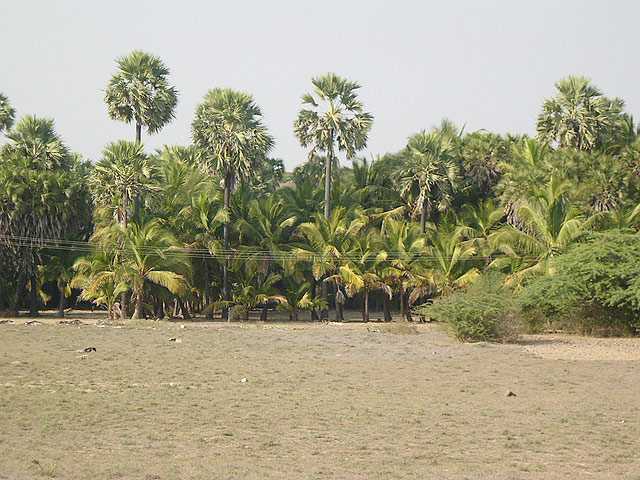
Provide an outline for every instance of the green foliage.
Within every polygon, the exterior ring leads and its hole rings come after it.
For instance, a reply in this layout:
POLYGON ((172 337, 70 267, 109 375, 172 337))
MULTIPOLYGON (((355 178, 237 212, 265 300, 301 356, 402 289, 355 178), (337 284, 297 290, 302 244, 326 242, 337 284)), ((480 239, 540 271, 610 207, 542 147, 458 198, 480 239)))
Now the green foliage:
POLYGON ((531 281, 518 293, 518 301, 526 317, 529 329, 539 329, 549 323, 586 334, 613 335, 636 335, 640 333, 640 244, 639 235, 615 232, 592 234, 588 243, 575 246, 569 252, 554 259, 551 263, 552 274, 531 281))
POLYGON ((624 133, 626 124, 629 119, 627 115, 623 113, 624 103, 620 98, 609 99, 603 96, 601 91, 590 83, 590 78, 570 76, 557 81, 555 85, 558 91, 556 97, 545 101, 536 125, 538 141, 550 143, 555 141, 561 147, 570 147, 577 150, 588 151, 605 146, 615 144, 625 137, 624 133))
POLYGON ((453 160, 454 144, 450 138, 435 131, 427 133, 423 131, 410 137, 404 152, 404 159, 397 172, 401 195, 413 206, 414 212, 421 212, 421 233, 425 233, 425 223, 429 218, 434 204, 439 210, 443 210, 449 205, 452 193, 457 186, 458 174, 458 168, 453 160))
POLYGON ((471 286, 465 289, 460 289, 447 296, 440 298, 431 304, 420 306, 415 309, 416 314, 423 315, 446 323, 450 328, 453 334, 458 340, 466 342, 489 341, 509 342, 516 340, 520 332, 520 320, 518 315, 517 306, 513 298, 512 291, 502 286, 505 276, 497 273, 491 273, 483 276, 471 286))
POLYGON ((146 126, 149 133, 154 133, 158 131, 174 117, 174 110, 177 104, 177 90, 168 84, 167 77, 169 71, 159 57, 140 51, 133 51, 128 55, 116 59, 120 71, 111 77, 105 93, 104 100, 107 104, 109 117, 128 123, 134 122, 138 126, 146 126))
POLYGON ((11 107, 11 106, 7 98, 4 94, 0 92, 0 132, 9 130, 12 126, 15 118, 15 109, 11 107))

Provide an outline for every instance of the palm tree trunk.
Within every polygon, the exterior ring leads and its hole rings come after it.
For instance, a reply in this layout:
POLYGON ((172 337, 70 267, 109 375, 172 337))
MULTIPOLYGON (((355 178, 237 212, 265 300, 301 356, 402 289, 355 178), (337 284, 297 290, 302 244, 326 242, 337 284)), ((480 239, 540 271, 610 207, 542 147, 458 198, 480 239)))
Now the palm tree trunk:
POLYGON ((365 322, 369 322, 369 291, 365 289, 364 293, 363 310, 363 321, 365 322))
POLYGON ((422 207, 421 211, 420 232, 422 234, 424 234, 426 230, 426 221, 430 219, 431 213, 431 204, 429 200, 425 198, 422 207))
POLYGON ((31 278, 31 286, 29 294, 30 306, 29 316, 34 317, 39 317, 38 306, 37 281, 35 275, 31 278))
POLYGON ((19 271, 13 300, 9 309, 10 313, 16 316, 18 315, 20 305, 20 301, 23 293, 26 286, 27 276, 27 264, 30 253, 28 248, 23 249, 23 256, 19 271))
POLYGON ((324 215, 326 220, 329 220, 330 212, 330 200, 331 178, 332 156, 332 147, 330 146, 327 152, 327 155, 325 169, 325 194, 324 215))
POLYGON ((123 230, 126 230, 128 225, 128 217, 127 208, 129 199, 128 194, 126 191, 122 193, 122 206, 123 210, 122 215, 121 226, 123 230))
MULTIPOLYGON (((314 300, 316 299, 316 292, 317 282, 315 278, 312 273, 311 278, 310 287, 310 291, 311 299, 314 300)), ((319 320, 318 312, 313 308, 312 308, 310 313, 312 322, 315 321, 319 320)))
MULTIPOLYGON (((203 263, 204 285, 204 293, 205 297, 204 302, 205 308, 207 305, 207 303, 211 301, 212 296, 211 291, 211 287, 209 277, 209 271, 207 259, 203 258, 203 263)), ((213 320, 213 314, 211 310, 206 313, 206 320, 213 320)))
POLYGON ((64 318, 65 297, 65 288, 61 286, 59 286, 59 294, 60 292, 58 311, 57 317, 60 318, 64 318))
POLYGON ((336 283, 334 290, 334 298, 336 317, 336 321, 340 322, 344 321, 342 302, 338 301, 339 294, 338 296, 339 288, 337 284, 336 283))
POLYGON ((393 319, 392 318, 390 310, 390 300, 386 294, 383 294, 383 302, 384 320, 385 322, 389 322, 393 319))
MULTIPOLYGON (((138 219, 139 215, 140 203, 140 199, 138 194, 134 198, 134 219, 138 219)), ((140 124, 136 124, 136 144, 140 144, 141 142, 141 126, 140 124)), ((136 175, 136 182, 140 181, 139 180, 139 175, 136 175)))
MULTIPOLYGON (((223 246, 225 253, 224 252, 223 269, 223 301, 229 301, 228 280, 228 258, 227 254, 229 247, 229 226, 226 221, 223 225, 223 246)), ((229 207, 231 182, 230 173, 227 173, 225 177, 224 200, 224 208, 228 211, 229 207)), ((229 308, 225 305, 222 311, 222 319, 229 320, 229 308)))
POLYGON ((407 301, 406 306, 407 304, 406 313, 406 318, 408 322, 413 322, 412 316, 411 313, 411 306, 409 305, 409 301, 408 296, 409 298, 409 294, 407 291, 407 301))
POLYGON ((142 296, 142 291, 140 290, 135 293, 136 297, 135 308, 131 318, 134 319, 138 319, 142 318, 143 301, 142 296))
POLYGON ((178 298, 178 304, 182 313, 184 321, 185 320, 191 320, 191 316, 188 310, 184 304, 181 298, 178 298))
MULTIPOLYGON (((332 142, 330 142, 327 151, 327 155, 325 169, 325 184, 324 215, 326 220, 329 221, 330 211, 330 200, 331 178, 332 156, 333 155, 332 148, 332 142)), ((328 291, 324 275, 322 278, 322 298, 328 306, 328 291)), ((327 307, 321 311, 321 319, 324 320, 328 319, 328 307, 327 307)))
POLYGON ((405 313, 404 296, 404 292, 402 289, 400 293, 399 297, 400 295, 399 301, 400 299, 400 314, 401 320, 404 320, 405 318, 405 313))

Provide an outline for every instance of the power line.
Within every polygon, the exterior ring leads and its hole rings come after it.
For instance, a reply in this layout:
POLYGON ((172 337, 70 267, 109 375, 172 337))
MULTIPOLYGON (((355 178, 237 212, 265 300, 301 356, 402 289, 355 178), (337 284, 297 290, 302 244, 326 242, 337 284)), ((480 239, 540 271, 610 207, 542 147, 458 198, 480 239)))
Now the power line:
MULTIPOLYGON (((138 253, 144 255, 155 255, 163 257, 186 257, 198 259, 215 258, 222 260, 227 256, 229 260, 282 261, 292 260, 305 261, 315 261, 323 259, 330 261, 361 261, 365 255, 354 252, 349 252, 338 255, 331 255, 326 252, 316 252, 300 249, 273 251, 249 248, 233 250, 197 248, 187 247, 168 247, 119 245, 115 243, 104 245, 97 245, 84 241, 65 240, 18 236, 0 235, 0 244, 22 247, 43 248, 54 250, 86 252, 87 253, 97 252, 104 249, 122 253, 138 253)), ((384 260, 389 261, 406 259, 410 261, 450 259, 455 255, 448 255, 434 254, 426 250, 415 252, 393 251, 384 251, 386 255, 384 260)), ((494 259, 499 258, 536 260, 537 256, 529 254, 523 254, 515 257, 503 255, 472 255, 472 259, 494 259)), ((368 255, 370 260, 374 260, 381 251, 371 251, 368 255)))

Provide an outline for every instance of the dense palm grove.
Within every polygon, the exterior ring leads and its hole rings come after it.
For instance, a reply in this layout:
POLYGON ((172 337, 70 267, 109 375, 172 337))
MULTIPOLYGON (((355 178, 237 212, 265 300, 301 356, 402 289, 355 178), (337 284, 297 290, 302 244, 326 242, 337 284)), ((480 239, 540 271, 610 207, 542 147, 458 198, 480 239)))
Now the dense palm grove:
MULTIPOLYGON (((272 309, 288 311, 291 319, 314 318, 343 318, 343 308, 360 309, 365 322, 372 314, 389 321, 393 311, 412 321, 416 306, 440 297, 451 298, 493 272, 501 273, 500 286, 514 293, 543 287, 535 282, 556 275, 556 259, 565 258, 576 246, 602 243, 597 231, 615 237, 636 234, 639 221, 640 140, 636 126, 619 98, 607 98, 585 77, 567 77, 556 82, 557 96, 544 101, 536 125, 537 137, 500 135, 484 131, 468 132, 448 121, 410 136, 404 149, 371 159, 359 157, 374 119, 358 97, 359 84, 329 73, 312 79, 312 90, 304 95, 292 132, 309 152, 308 161, 285 173, 282 160, 269 157, 274 141, 251 94, 216 87, 205 94, 192 122, 192 146, 169 146, 150 154, 143 149, 142 127, 151 135, 172 120, 178 95, 167 79, 169 71, 159 58, 138 51, 118 60, 118 71, 109 82, 104 96, 109 117, 135 125, 135 142, 120 140, 105 145, 101 158, 92 163, 69 151, 50 120, 27 115, 18 120, 8 98, 0 93, 0 130, 7 139, 0 151, 0 310, 13 314, 28 307, 33 316, 46 304, 56 303, 62 317, 66 306, 86 301, 108 310, 113 317, 150 318, 199 315, 240 320, 256 309, 264 320, 272 309), (337 163, 341 153, 352 161, 351 168, 337 163)), ((625 307, 637 313, 637 304, 625 307)))

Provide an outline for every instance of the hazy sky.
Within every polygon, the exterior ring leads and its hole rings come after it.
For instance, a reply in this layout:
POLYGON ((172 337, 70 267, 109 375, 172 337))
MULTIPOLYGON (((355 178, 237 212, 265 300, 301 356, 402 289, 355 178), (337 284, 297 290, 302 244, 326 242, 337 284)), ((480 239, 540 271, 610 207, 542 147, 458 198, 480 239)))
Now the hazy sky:
POLYGON ((300 95, 311 90, 310 77, 331 71, 362 84, 359 96, 375 118, 365 156, 400 150, 409 135, 438 123, 446 116, 470 132, 481 128, 501 133, 534 133, 535 120, 544 99, 555 94, 554 82, 568 74, 589 76, 607 96, 625 99, 628 112, 640 119, 640 64, 638 60, 640 4, 637 0, 467 1, 298 0, 268 1, 179 1, 0 0, 0 87, 20 115, 29 114, 54 118, 59 132, 70 148, 95 161, 107 142, 119 139, 134 139, 134 127, 108 118, 103 96, 109 77, 116 72, 115 58, 138 48, 159 55, 171 71, 169 81, 180 91, 175 120, 151 138, 143 130, 143 141, 148 152, 164 144, 189 144, 194 109, 211 87, 227 87, 251 93, 263 110, 264 120, 277 141, 272 156, 283 158, 288 171, 308 157, 292 134, 292 124, 300 107, 300 95))

